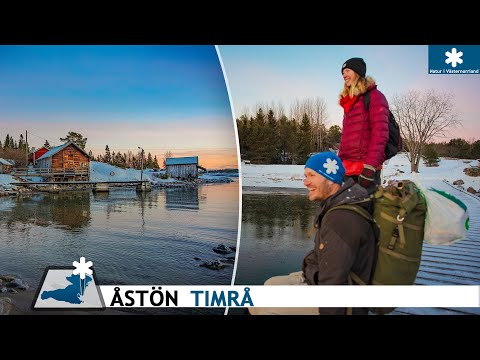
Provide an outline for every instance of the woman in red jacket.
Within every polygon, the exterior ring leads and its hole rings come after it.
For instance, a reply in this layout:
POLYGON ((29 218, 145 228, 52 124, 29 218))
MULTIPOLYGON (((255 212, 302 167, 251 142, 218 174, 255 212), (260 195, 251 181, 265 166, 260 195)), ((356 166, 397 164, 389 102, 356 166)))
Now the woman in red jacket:
POLYGON ((339 97, 339 103, 344 110, 342 133, 338 155, 341 159, 346 170, 345 178, 351 177, 362 186, 366 188, 369 193, 373 193, 380 182, 380 173, 385 157, 385 148, 389 134, 388 122, 389 114, 389 107, 386 98, 377 88, 374 79, 366 75, 366 64, 362 58, 351 58, 342 65, 342 74, 344 81, 344 87, 339 97), (364 104, 363 97, 367 90, 370 94, 370 101, 369 110, 367 111, 364 104))

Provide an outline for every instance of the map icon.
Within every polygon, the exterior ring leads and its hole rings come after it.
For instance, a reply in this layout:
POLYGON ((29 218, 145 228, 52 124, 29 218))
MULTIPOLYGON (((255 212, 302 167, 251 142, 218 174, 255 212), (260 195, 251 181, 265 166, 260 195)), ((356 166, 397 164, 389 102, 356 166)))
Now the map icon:
POLYGON ((93 270, 91 275, 85 275, 83 280, 80 274, 76 274, 73 267, 47 267, 32 306, 33 310, 46 309, 82 309, 86 310, 101 309, 105 308, 104 302, 97 282, 93 270))

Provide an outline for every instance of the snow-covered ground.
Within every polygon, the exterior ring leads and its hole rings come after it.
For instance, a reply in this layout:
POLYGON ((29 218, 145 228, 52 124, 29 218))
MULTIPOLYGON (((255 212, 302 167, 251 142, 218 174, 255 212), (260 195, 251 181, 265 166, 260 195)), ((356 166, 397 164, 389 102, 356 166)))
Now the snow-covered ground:
MULTIPOLYGON (((143 180, 147 180, 156 185, 179 182, 181 181, 170 178, 164 180, 159 177, 165 173, 164 169, 155 172, 151 169, 143 169, 143 176, 140 170, 119 168, 105 163, 94 161, 90 161, 90 181, 140 181, 141 175, 143 180)), ((226 172, 224 175, 217 174, 215 175, 204 174, 198 177, 206 183, 213 182, 229 182, 231 177, 235 177, 235 174, 228 175, 226 172)), ((7 185, 13 182, 19 182, 12 175, 6 174, 0 174, 0 186, 7 185)), ((41 181, 41 178, 31 178, 30 176, 29 181, 41 181)))
MULTIPOLYGON (((438 167, 427 167, 421 162, 418 175, 410 173, 410 164, 405 153, 401 153, 389 160, 384 166, 382 173, 382 180, 403 180, 407 179, 414 180, 416 176, 418 180, 431 180, 444 179, 452 183, 457 180, 463 180, 465 184, 461 185, 466 189, 471 186, 478 192, 480 189, 480 177, 474 177, 466 175, 463 171, 466 167, 479 166, 479 161, 475 160, 447 159, 442 158, 438 167)), ((241 171, 242 175, 242 186, 247 187, 269 187, 292 188, 304 188, 303 182, 304 178, 304 165, 254 165, 242 163, 241 171)))
MULTIPOLYGON (((140 181, 141 174, 141 170, 129 169, 122 169, 105 163, 94 161, 90 161, 90 181, 140 181)), ((153 181, 153 176, 151 170, 143 170, 143 180, 153 181)))

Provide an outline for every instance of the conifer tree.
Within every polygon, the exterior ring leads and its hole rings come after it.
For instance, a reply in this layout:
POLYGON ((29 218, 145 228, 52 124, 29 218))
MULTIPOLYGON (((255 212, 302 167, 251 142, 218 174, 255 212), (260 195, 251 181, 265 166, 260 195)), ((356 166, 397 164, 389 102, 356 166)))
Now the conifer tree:
POLYGON ((301 122, 299 128, 299 147, 298 160, 298 164, 304 164, 308 158, 309 154, 312 152, 313 148, 311 140, 312 138, 312 129, 308 115, 304 114, 301 122))
POLYGON ((106 145, 104 158, 103 159, 105 163, 111 163, 112 158, 111 155, 110 150, 108 145, 106 145))
POLYGON ((85 149, 86 141, 87 143, 87 138, 85 138, 79 133, 69 131, 66 137, 64 138, 60 138, 60 141, 65 142, 70 141, 74 143, 80 147, 80 148, 85 149))
POLYGON ((25 151, 25 144, 23 136, 23 134, 20 134, 19 140, 18 143, 18 149, 19 149, 23 151, 25 151))
POLYGON ((5 150, 9 148, 10 146, 10 135, 7 133, 4 143, 3 149, 5 150))
POLYGON ((426 166, 429 167, 435 167, 439 166, 438 164, 440 161, 438 154, 434 147, 430 144, 429 144, 425 146, 425 148, 422 157, 426 166))
POLYGON ((146 163, 146 168, 153 168, 153 159, 151 154, 149 151, 146 163))

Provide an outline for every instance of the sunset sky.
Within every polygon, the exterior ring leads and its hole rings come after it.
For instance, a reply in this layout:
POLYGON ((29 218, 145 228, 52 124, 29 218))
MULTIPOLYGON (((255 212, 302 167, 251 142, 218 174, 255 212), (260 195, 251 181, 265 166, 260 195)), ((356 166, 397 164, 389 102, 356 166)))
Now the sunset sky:
MULTIPOLYGON (((303 46, 297 45, 273 46, 267 45, 245 46, 221 45, 219 49, 226 73, 236 116, 240 116, 246 107, 252 109, 256 103, 282 102, 288 114, 289 106, 295 98, 321 97, 326 101, 328 114, 328 126, 336 124, 341 126, 344 111, 338 104, 338 96, 343 86, 341 67, 346 60, 353 57, 362 57, 367 65, 367 74, 376 80, 379 90, 383 92, 389 102, 395 94, 405 93, 410 90, 436 89, 440 91, 451 91, 455 96, 454 101, 457 111, 461 113, 462 127, 452 129, 447 135, 447 139, 455 137, 480 139, 480 75, 476 74, 438 75, 428 74, 428 46, 382 45, 317 45, 303 46)), ((463 61, 468 62, 468 51, 464 51, 463 61)), ((458 51, 463 48, 459 44, 458 51)))
POLYGON ((236 168, 238 164, 234 126, 225 82, 219 60, 214 46, 112 46, 108 45, 86 46, 0 46, 0 139, 2 143, 8 132, 16 141, 27 129, 29 146, 41 147, 47 138, 51 145, 61 145, 59 138, 64 136, 70 131, 78 132, 87 138, 86 151, 92 150, 95 155, 103 153, 107 144, 112 152, 137 152, 139 146, 157 156, 160 163, 166 150, 171 150, 174 156, 185 156, 198 155, 200 164, 208 168, 236 168))

